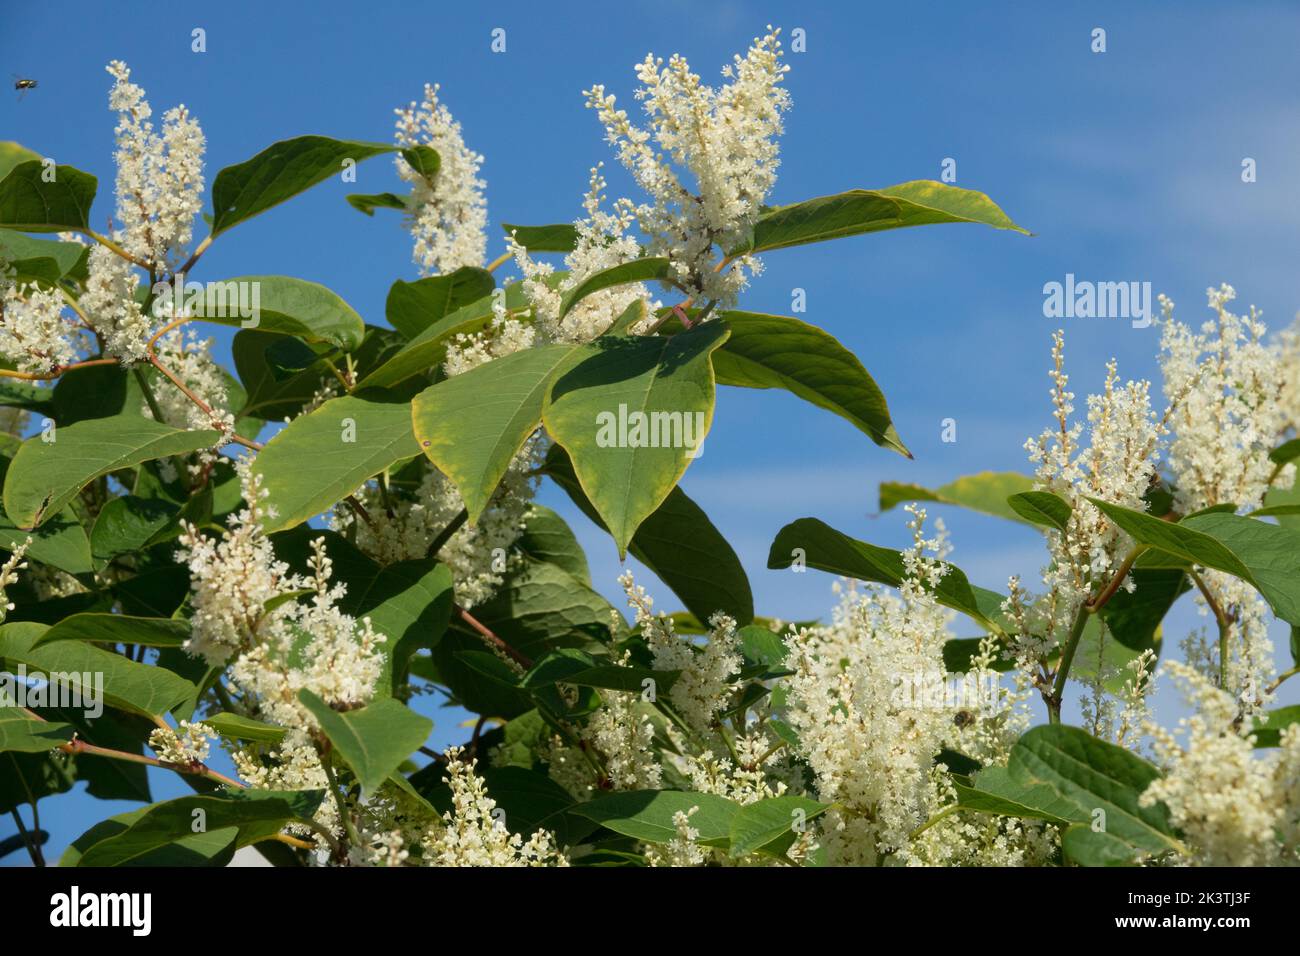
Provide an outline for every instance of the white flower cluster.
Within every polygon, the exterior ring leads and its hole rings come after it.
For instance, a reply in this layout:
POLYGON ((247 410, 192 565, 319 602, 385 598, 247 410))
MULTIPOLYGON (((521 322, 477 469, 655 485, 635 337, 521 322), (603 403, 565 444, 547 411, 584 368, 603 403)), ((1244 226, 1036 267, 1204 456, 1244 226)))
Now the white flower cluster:
POLYGON ((699 830, 690 825, 690 818, 699 811, 699 806, 692 806, 689 811, 677 811, 672 817, 676 835, 669 842, 660 846, 647 847, 646 858, 652 867, 692 867, 704 865, 708 857, 707 851, 698 844, 699 830))
POLYGON ((534 327, 539 345, 550 342, 590 342, 601 334, 633 303, 649 296, 643 283, 630 283, 594 292, 576 303, 567 315, 560 317, 563 296, 598 272, 637 259, 641 252, 639 243, 627 232, 636 220, 636 210, 630 200, 618 199, 609 213, 601 208, 606 182, 598 166, 591 169, 589 188, 584 200, 585 216, 575 222, 576 246, 564 259, 567 274, 558 283, 553 280, 554 269, 550 264, 532 259, 525 248, 511 238, 511 248, 523 277, 524 291, 535 310, 534 327))
POLYGON ((64 315, 62 294, 57 290, 43 290, 33 284, 19 283, 4 276, 0 270, 0 355, 10 359, 18 371, 47 375, 74 361, 84 344, 79 329, 64 315))
MULTIPOLYGON (((336 529, 355 528, 355 545, 382 565, 425 557, 434 541, 457 519, 465 506, 452 481, 431 468, 411 494, 387 494, 373 481, 355 493, 370 519, 358 519, 346 501, 335 508, 330 523, 336 529)), ((461 525, 439 549, 439 558, 452 571, 457 602, 468 609, 489 599, 512 567, 507 553, 523 531, 539 479, 527 473, 538 463, 533 452, 527 449, 511 463, 498 494, 476 525, 461 525)))
POLYGON ((487 212, 483 190, 486 184, 477 177, 484 157, 465 147, 460 125, 438 98, 438 86, 425 84, 423 103, 411 102, 408 107, 396 110, 396 142, 403 147, 430 146, 440 154, 440 169, 430 181, 399 155, 396 159, 397 170, 402 179, 413 186, 407 204, 410 219, 408 225, 415 238, 413 258, 423 275, 445 274, 465 266, 483 266, 485 257, 487 212))
POLYGON ((0 624, 4 621, 8 611, 13 610, 15 605, 7 599, 6 589, 17 582, 19 578, 18 572, 27 568, 27 564, 24 559, 27 551, 31 544, 32 540, 29 535, 23 543, 14 548, 6 561, 0 568, 0 624))
POLYGON ((271 753, 236 752, 235 763, 244 779, 266 789, 322 788, 327 782, 309 733, 317 729, 314 717, 297 701, 300 690, 310 690, 334 708, 351 709, 368 703, 383 669, 379 645, 386 640, 364 619, 358 621, 338 608, 346 587, 332 581, 332 567, 321 538, 313 542, 310 575, 295 575, 277 558, 262 529, 264 489, 246 461, 238 465, 246 508, 232 517, 220 540, 203 537, 194 526, 185 526, 179 557, 188 563, 192 580, 192 635, 185 648, 218 666, 230 661, 229 675, 242 694, 240 702, 246 714, 289 729, 284 739, 271 753), (312 594, 310 603, 300 604, 294 599, 304 589, 312 594))
POLYGON ((202 209, 204 134, 183 104, 163 114, 161 134, 156 131, 151 121, 152 111, 141 88, 130 81, 130 70, 122 61, 112 61, 106 69, 115 81, 109 100, 110 109, 118 113, 117 140, 116 216, 122 227, 114 237, 126 252, 159 272, 184 262, 192 235, 193 219, 202 209))
POLYGON ((210 752, 210 740, 217 737, 216 731, 210 726, 204 723, 181 720, 175 729, 159 727, 151 732, 148 742, 160 761, 171 764, 184 765, 201 764, 207 760, 210 752))
MULTIPOLYGON (((897 596, 873 586, 847 592, 830 626, 801 629, 790 638, 788 723, 799 735, 800 753, 813 771, 818 798, 837 807, 823 817, 822 838, 832 864, 874 865, 889 856, 908 862, 923 849, 911 846, 911 835, 950 800, 943 771, 936 771, 936 758, 946 745, 981 759, 1006 751, 1023 722, 1011 708, 1023 699, 999 692, 972 709, 962 701, 904 692, 910 683, 946 678, 942 652, 951 616, 930 593, 946 573, 947 540, 941 526, 933 539, 923 536, 924 510, 911 508, 914 544, 904 555, 907 574, 897 596)), ((935 841, 947 845, 946 855, 968 857, 978 850, 964 841, 987 837, 1008 840, 1007 832, 947 821, 929 830, 930 854, 936 853, 935 841)))
POLYGON ((1028 658, 1041 651, 1044 639, 1049 649, 1068 629, 1079 607, 1108 581, 1122 563, 1132 541, 1086 498, 1093 497, 1129 508, 1143 510, 1143 499, 1157 475, 1158 452, 1167 429, 1165 420, 1156 416, 1150 404, 1150 383, 1144 380, 1120 383, 1115 361, 1109 362, 1103 394, 1088 396, 1089 444, 1082 444, 1084 424, 1072 420, 1074 395, 1068 388, 1068 376, 1064 370, 1064 333, 1058 330, 1053 337, 1052 397, 1056 424, 1024 444, 1036 469, 1036 488, 1056 493, 1072 508, 1066 531, 1048 530, 1051 563, 1043 569, 1044 599, 1031 604, 1013 581, 1014 612, 1028 621, 1021 637, 1036 645, 1019 648, 1028 658))
POLYGON ((447 780, 452 794, 452 810, 443 815, 443 826, 430 832, 423 844, 423 858, 426 865, 436 866, 530 867, 567 865, 567 858, 556 848, 553 835, 540 829, 525 842, 521 835, 509 831, 495 802, 488 794, 482 778, 475 773, 476 761, 463 762, 460 747, 447 750, 447 780))
POLYGON ((627 571, 618 579, 627 596, 628 604, 635 612, 635 621, 652 654, 655 669, 679 671, 679 676, 670 689, 668 699, 675 711, 694 733, 705 736, 711 732, 717 715, 727 703, 733 689, 732 678, 740 672, 743 663, 738 648, 735 620, 719 612, 710 619, 710 633, 700 647, 675 634, 673 620, 662 612, 657 615, 652 611, 653 601, 644 588, 636 585, 631 571, 627 571))
MULTIPOLYGON (((603 703, 583 728, 582 737, 603 759, 605 785, 612 790, 656 789, 661 786, 663 771, 654 750, 654 725, 650 718, 647 707, 643 707, 638 694, 610 691, 602 695, 603 703)), ((592 785, 588 782, 585 791, 589 793, 592 785)), ((579 789, 576 794, 581 796, 584 791, 579 789)))
POLYGON ((507 309, 502 297, 495 297, 492 303, 492 319, 487 327, 477 332, 457 334, 448 344, 443 366, 445 374, 450 377, 463 373, 491 361, 532 347, 536 342, 536 333, 533 324, 507 309))
POLYGON ((79 301, 80 307, 102 339, 105 355, 118 358, 124 365, 141 361, 147 357, 147 344, 152 332, 153 322, 135 298, 140 278, 129 262, 105 246, 95 245, 89 250, 87 285, 79 301))
POLYGON ((191 578, 191 636, 184 647, 190 654, 203 657, 217 668, 255 641, 260 628, 288 615, 288 604, 266 611, 267 605, 283 594, 294 590, 297 584, 286 563, 277 560, 261 523, 268 514, 263 503, 269 493, 246 461, 239 466, 245 509, 231 516, 220 540, 201 535, 194 526, 186 526, 179 540, 182 547, 177 558, 188 564, 191 578))
POLYGON ((1180 745, 1177 735, 1155 724, 1147 727, 1166 774, 1152 783, 1141 797, 1143 807, 1162 802, 1169 808, 1171 823, 1185 834, 1198 864, 1220 866, 1298 865, 1300 848, 1300 726, 1292 725, 1282 730, 1280 747, 1261 757, 1250 738, 1250 723, 1242 724, 1237 702, 1195 670, 1174 660, 1162 665, 1184 689, 1196 712, 1179 725, 1186 738, 1180 745))
POLYGON ((1263 341, 1267 330, 1253 306, 1246 317, 1233 314, 1227 307, 1237 293, 1227 284, 1207 290, 1208 304, 1217 316, 1196 331, 1172 319, 1173 303, 1162 295, 1163 323, 1161 363, 1166 397, 1177 404, 1171 422, 1175 436, 1170 443, 1168 457, 1175 490, 1176 509, 1184 515, 1214 505, 1232 504, 1242 511, 1257 508, 1273 481, 1289 487, 1295 475, 1293 466, 1278 471, 1268 455, 1292 419, 1281 400, 1287 380, 1300 377, 1284 368, 1282 350, 1263 341))
POLYGON ((601 84, 585 92, 588 107, 596 110, 610 142, 651 201, 635 208, 641 229, 650 237, 648 252, 672 260, 676 282, 692 296, 730 306, 758 265, 756 258, 741 255, 729 269, 716 270, 715 256, 744 246, 776 178, 781 115, 789 106, 789 93, 780 85, 786 72, 777 30, 755 39, 748 52, 721 71, 728 82, 717 90, 705 85, 680 54, 672 56, 667 64, 649 54, 636 70, 642 85, 636 95, 643 103, 650 129, 637 128, 601 84), (693 192, 681 182, 674 165, 690 173, 697 191, 693 192))
MULTIPOLYGON (((221 366, 212 359, 210 352, 214 340, 199 338, 192 333, 185 335, 178 329, 164 335, 154 347, 160 360, 197 397, 211 410, 211 415, 168 381, 153 391, 165 423, 174 427, 198 430, 211 429, 221 432, 222 436, 215 447, 200 452, 189 466, 192 473, 200 474, 217 460, 216 451, 234 430, 235 419, 230 410, 227 380, 221 366)), ((142 414, 150 415, 151 411, 146 401, 141 408, 142 414)))

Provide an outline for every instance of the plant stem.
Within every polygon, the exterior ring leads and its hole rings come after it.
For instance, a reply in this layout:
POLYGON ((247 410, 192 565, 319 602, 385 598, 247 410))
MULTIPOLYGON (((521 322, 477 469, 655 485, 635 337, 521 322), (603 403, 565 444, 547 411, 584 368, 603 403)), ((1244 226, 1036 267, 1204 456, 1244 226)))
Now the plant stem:
POLYGON ((1266 694, 1270 694, 1276 691, 1283 682, 1300 672, 1300 666, 1296 666, 1280 674, 1277 679, 1266 688, 1266 694))
POLYGON ((137 365, 132 368, 133 374, 143 393, 152 414, 156 421, 165 424, 164 416, 155 394, 141 368, 137 365))
POLYGON ((35 833, 28 831, 17 808, 16 806, 10 812, 17 826, 20 835, 32 861, 34 867, 42 867, 46 865, 40 848, 39 831, 35 833))
POLYGON ((188 260, 174 272, 172 278, 179 274, 188 273, 190 269, 194 266, 213 241, 214 237, 210 234, 200 243, 188 260))
POLYGON ((525 655, 518 651, 494 633, 470 614, 466 609, 457 604, 453 606, 454 613, 484 639, 491 646, 503 653, 525 670, 532 669, 533 661, 525 655))
POLYGON ((330 759, 330 748, 328 744, 317 748, 321 764, 324 770, 330 790, 334 797, 341 822, 351 845, 359 848, 361 844, 360 838, 335 776, 330 759))
POLYGON ((1045 697, 1050 723, 1059 724, 1064 689, 1072 663, 1089 616, 1100 612, 1118 590, 1132 568, 1135 561, 1147 547, 1138 544, 1129 552, 1111 579, 1098 595, 1085 601, 1078 610, 1063 648, 1050 695, 1045 697))
POLYGON ((58 378, 67 372, 72 370, 86 367, 118 364, 118 360, 113 358, 102 358, 89 360, 58 366, 46 373, 21 372, 16 370, 0 369, 0 377, 10 378, 27 381, 47 381, 58 378))
POLYGON ((489 273, 494 272, 495 270, 513 257, 513 253, 508 251, 489 263, 486 269, 489 273))
POLYGON ((1189 570, 1189 574, 1214 615, 1218 627, 1219 637, 1219 687, 1226 690, 1230 649, 1229 642, 1233 620, 1231 616, 1225 613, 1200 575, 1194 570, 1189 570))
POLYGON ((451 538, 468 520, 468 511, 463 508, 431 543, 426 556, 430 558, 436 558, 441 550, 451 538))
POLYGON ((123 248, 107 238, 89 229, 75 230, 111 250, 120 257, 142 268, 152 271, 150 264, 127 253, 123 248))

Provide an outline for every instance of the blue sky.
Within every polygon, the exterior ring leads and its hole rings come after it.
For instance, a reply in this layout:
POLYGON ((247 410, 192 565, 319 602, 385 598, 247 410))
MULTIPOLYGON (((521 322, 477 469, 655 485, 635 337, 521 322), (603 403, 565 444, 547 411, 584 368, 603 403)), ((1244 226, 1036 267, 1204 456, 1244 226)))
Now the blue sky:
MULTIPOLYGON (((0 139, 11 139, 100 176, 97 224, 111 213, 113 117, 106 108, 108 59, 126 59, 157 113, 183 101, 206 131, 208 177, 279 139, 306 133, 388 141, 393 111, 436 81, 472 148, 484 153, 491 222, 541 223, 573 219, 592 164, 606 161, 611 195, 632 194, 580 92, 598 81, 630 103, 634 64, 647 53, 683 53, 707 80, 768 23, 807 31, 807 52, 788 56, 792 98, 774 203, 937 176, 945 157, 957 160, 957 185, 987 191, 1033 238, 971 226, 925 227, 773 253, 742 304, 750 310, 789 313, 793 288, 807 290, 806 320, 826 328, 859 356, 881 385, 915 462, 880 449, 842 420, 778 392, 722 391, 705 453, 690 468, 683 485, 734 544, 748 568, 760 613, 802 619, 826 614, 832 602, 827 576, 765 570, 767 546, 783 523, 812 514, 855 536, 897 546, 906 539, 901 514, 876 515, 876 485, 887 479, 936 484, 977 470, 1025 468, 1022 442, 1046 423, 1049 333, 1064 320, 1072 383, 1080 397, 1098 386, 1111 355, 1129 378, 1154 376, 1157 333, 1120 320, 1043 318, 1043 285, 1072 273, 1081 279, 1146 281, 1175 300, 1184 321, 1205 319, 1204 289, 1227 280, 1276 329, 1300 308, 1300 195, 1292 164, 1300 148, 1299 7, 1268 3, 912 5, 643 2, 604 4, 500 2, 472 12, 446 4, 225 2, 200 13, 169 3, 3 3, 0 71, 38 79, 35 92, 0 95, 0 139), (1242 158, 1256 159, 1258 182, 1241 182, 1242 158), (193 28, 206 29, 207 53, 190 52, 193 28), (490 52, 491 30, 506 29, 506 53, 490 52), (940 441, 941 421, 956 418, 958 441, 940 441), (1106 29, 1106 53, 1089 50, 1095 27, 1106 29)), ((374 159, 360 166, 357 185, 330 182, 224 235, 205 256, 195 280, 253 273, 295 275, 331 286, 370 321, 380 321, 390 283, 417 276, 396 214, 365 219, 342 196, 397 188, 391 163, 374 159)), ((1012 571, 1033 577, 1043 558, 1035 532, 937 507, 953 531, 954 559, 978 583, 999 588, 1012 571)), ((94 818, 122 810, 80 797, 47 802, 42 815, 56 853, 94 818)), ((541 498, 570 515, 588 551, 599 588, 616 599, 617 558, 612 543, 549 489, 541 498)), ((466 733, 441 710, 435 741, 448 744, 466 733)), ((155 796, 180 791, 160 774, 155 796)))

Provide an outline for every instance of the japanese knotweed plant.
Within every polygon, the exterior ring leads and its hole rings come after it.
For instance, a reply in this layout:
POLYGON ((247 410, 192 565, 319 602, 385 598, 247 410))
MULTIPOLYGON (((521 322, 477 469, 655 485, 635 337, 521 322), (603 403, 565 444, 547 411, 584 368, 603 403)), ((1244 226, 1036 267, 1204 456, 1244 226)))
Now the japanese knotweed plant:
POLYGON ((611 200, 599 166, 570 222, 490 229, 481 162, 433 86, 397 115, 393 145, 309 135, 284 140, 214 175, 204 205, 203 130, 183 106, 157 121, 124 63, 109 64, 117 169, 114 206, 92 217, 97 179, 11 143, 0 146, 0 403, 4 410, 0 656, 0 801, 41 863, 38 804, 83 782, 91 796, 139 801, 140 808, 86 826, 63 865, 223 864, 248 845, 281 865, 1008 864, 1294 861, 1300 733, 1267 709, 1276 691, 1266 620, 1300 618, 1290 444, 1274 447, 1295 421, 1294 346, 1264 345, 1257 320, 1232 317, 1217 292, 1218 324, 1196 333, 1166 319, 1164 416, 1143 383, 1109 384, 1089 405, 1090 444, 1075 423, 1057 342, 1056 425, 1031 447, 1036 476, 977 476, 934 491, 887 485, 885 505, 913 497, 970 504, 1045 528, 1049 555, 1040 595, 1013 581, 1008 596, 973 586, 947 559, 947 535, 912 507, 910 549, 875 548, 803 518, 780 532, 769 563, 818 567, 849 578, 829 624, 788 625, 755 617, 750 587, 734 549, 678 484, 711 427, 716 386, 784 389, 849 421, 877 445, 907 456, 883 395, 862 364, 829 333, 792 317, 743 311, 741 299, 767 253, 901 227, 962 222, 1024 232, 983 194, 924 180, 771 206, 787 95, 778 33, 769 31, 707 86, 679 56, 639 64, 636 117, 599 84, 584 96, 637 193, 611 200), (382 154, 396 163, 397 192, 346 196, 366 216, 401 215, 419 277, 393 281, 382 323, 369 323, 328 287, 287 276, 204 276, 204 252, 246 220, 382 154), (1185 743, 1150 725, 1146 709, 1164 611, 1195 586, 1220 633, 1192 636, 1182 678, 1201 704, 1185 743), (573 531, 533 496, 547 480, 656 575, 680 608, 669 615, 627 574, 625 611, 598 595, 573 531), (478 716, 462 747, 429 749, 431 722, 409 704, 432 692, 478 716), (151 803, 147 767, 175 771, 195 795, 151 803), (201 323, 233 327, 233 370, 217 363, 201 323), (1059 723, 1071 676, 1085 691, 1084 729, 1059 723), (956 637, 954 615, 969 616, 983 636, 956 637), (1045 700, 1050 723, 1030 727, 1035 694, 1045 700), (231 757, 229 774, 210 767, 214 743, 231 757))

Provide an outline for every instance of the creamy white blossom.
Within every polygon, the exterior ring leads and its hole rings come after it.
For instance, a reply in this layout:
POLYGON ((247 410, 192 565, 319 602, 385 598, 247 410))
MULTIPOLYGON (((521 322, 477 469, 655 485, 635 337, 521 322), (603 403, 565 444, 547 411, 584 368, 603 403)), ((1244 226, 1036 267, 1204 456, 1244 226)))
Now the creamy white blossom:
POLYGON ((1151 783, 1139 801, 1144 807, 1162 803, 1169 808, 1171 823, 1184 834, 1197 864, 1223 866, 1296 865, 1300 846, 1300 726, 1291 725, 1281 732, 1281 746, 1261 756, 1250 736, 1251 724, 1242 720, 1238 702, 1193 669, 1173 660, 1162 666, 1183 689, 1196 711, 1179 722, 1179 734, 1153 724, 1147 727, 1166 773, 1151 783))
POLYGON ((116 133, 116 216, 122 227, 116 238, 125 251, 159 271, 179 265, 187 256, 195 217, 202 209, 204 134, 183 104, 163 114, 161 132, 156 131, 151 120, 152 110, 142 89, 130 80, 130 70, 122 61, 112 61, 106 69, 115 80, 109 99, 110 109, 118 113, 116 133))
MULTIPOLYGON (((185 335, 178 329, 165 335, 156 342, 155 350, 161 362, 184 384, 185 388, 207 406, 207 411, 167 378, 158 376, 152 392, 166 424, 192 430, 215 430, 222 433, 214 446, 197 454, 189 467, 192 473, 199 474, 217 460, 216 449, 226 442, 234 430, 235 420, 230 408, 227 380, 221 368, 210 356, 213 339, 200 339, 192 333, 185 335)), ((150 415, 152 410, 146 401, 141 408, 142 414, 150 415)))
POLYGON ((54 289, 42 289, 33 284, 19 283, 0 277, 0 355, 11 360, 19 371, 47 375, 74 361, 85 344, 78 326, 63 313, 64 301, 61 293, 54 289))
POLYGON ((441 156, 439 169, 432 179, 425 177, 400 155, 395 159, 399 176, 413 187, 407 200, 408 226, 415 238, 413 258, 423 275, 445 274, 465 266, 482 266, 485 260, 487 215, 483 181, 477 177, 484 157, 466 147, 459 124, 438 97, 439 85, 425 85, 423 101, 396 111, 396 142, 403 147, 430 146, 441 156))
POLYGON ((444 826, 431 832, 422 847, 425 865, 433 866, 530 866, 567 865, 567 858, 556 848, 553 835, 540 829, 525 842, 522 836, 509 830, 496 803, 489 795, 483 780, 475 771, 477 761, 463 762, 461 748, 452 748, 446 752, 447 782, 451 789, 452 809, 442 816, 444 826))
POLYGON ((1161 296, 1164 316, 1161 345, 1161 361, 1166 397, 1177 405, 1170 421, 1175 434, 1169 444, 1168 456, 1177 510, 1184 515, 1214 505, 1232 504, 1244 512, 1260 506, 1265 492, 1274 481, 1288 488, 1294 480, 1294 467, 1278 470, 1268 456, 1291 420, 1282 400, 1285 383, 1297 373, 1284 367, 1281 350, 1264 342, 1267 330, 1253 306, 1245 317, 1233 314, 1227 307, 1237 293, 1227 284, 1206 290, 1208 302, 1216 317, 1195 330, 1173 319, 1173 302, 1161 296))
POLYGON ((210 752, 210 740, 217 737, 216 731, 210 726, 201 722, 191 722, 187 720, 180 720, 175 728, 157 728, 151 732, 148 742, 161 762, 182 765, 202 764, 207 760, 210 752))
POLYGON ((781 84, 786 72, 777 30, 755 39, 746 54, 723 69, 724 85, 716 89, 704 84, 682 56, 674 54, 666 63, 650 54, 636 67, 641 86, 635 97, 643 103, 649 129, 638 128, 602 84, 585 91, 588 107, 596 110, 609 142, 617 148, 619 157, 651 200, 635 207, 640 227, 649 237, 649 254, 666 256, 672 261, 675 281, 691 295, 729 307, 759 265, 754 256, 739 256, 725 269, 715 270, 719 256, 744 245, 776 178, 782 113, 789 107, 789 95, 781 84), (677 170, 688 172, 694 191, 682 182, 677 170))

